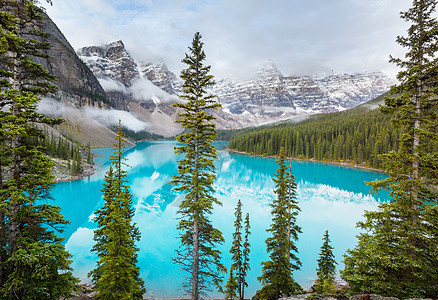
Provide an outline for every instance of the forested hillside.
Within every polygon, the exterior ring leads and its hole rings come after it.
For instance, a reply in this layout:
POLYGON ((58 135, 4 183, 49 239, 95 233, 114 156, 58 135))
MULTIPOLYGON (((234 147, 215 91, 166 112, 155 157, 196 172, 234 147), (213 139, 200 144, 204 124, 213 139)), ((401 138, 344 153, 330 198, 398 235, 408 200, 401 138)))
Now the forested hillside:
POLYGON ((291 157, 321 160, 341 161, 348 161, 358 164, 367 164, 376 168, 382 167, 377 155, 397 149, 398 143, 398 133, 391 124, 390 116, 382 114, 376 107, 382 103, 386 94, 350 110, 328 114, 315 115, 299 123, 294 124, 288 123, 283 123, 273 127, 261 128, 255 131, 235 135, 230 139, 229 148, 238 151, 261 155, 278 155, 281 147, 285 147, 287 156, 291 157))

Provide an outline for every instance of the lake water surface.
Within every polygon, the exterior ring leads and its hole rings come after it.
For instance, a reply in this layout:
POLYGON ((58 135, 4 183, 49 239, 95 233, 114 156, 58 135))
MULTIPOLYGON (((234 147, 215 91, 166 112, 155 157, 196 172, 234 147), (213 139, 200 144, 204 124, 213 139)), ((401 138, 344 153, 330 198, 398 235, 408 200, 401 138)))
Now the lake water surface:
MULTIPOLYGON (((334 248, 335 257, 338 263, 337 272, 342 268, 343 252, 356 244, 355 235, 359 232, 355 225, 362 217, 364 210, 374 210, 377 206, 378 201, 386 201, 389 197, 387 193, 372 194, 369 187, 363 182, 386 178, 385 174, 322 163, 292 161, 291 166, 298 185, 298 199, 301 210, 297 222, 302 228, 298 243, 299 255, 303 265, 300 271, 295 272, 294 277, 305 288, 309 288, 316 277, 315 270, 324 232, 328 229, 334 248)), ((174 154, 175 142, 143 142, 125 152, 130 167, 128 171, 129 180, 134 199, 135 215, 134 219, 141 232, 140 251, 138 255, 141 276, 144 280, 149 296, 157 298, 177 298, 183 296, 183 292, 179 290, 181 281, 184 275, 171 260, 178 246, 177 217, 177 208, 182 196, 172 191, 172 187, 169 183, 177 168, 176 158, 174 154)), ((215 186, 217 198, 223 203, 223 207, 216 207, 212 216, 213 225, 222 231, 226 243, 222 246, 223 262, 228 268, 230 264, 230 256, 228 252, 231 246, 235 208, 238 198, 243 202, 243 214, 249 213, 252 233, 250 237, 251 249, 250 261, 251 269, 248 275, 249 286, 246 291, 246 297, 251 298, 260 287, 257 277, 261 275, 260 261, 267 260, 264 241, 267 236, 266 230, 271 222, 270 208, 269 204, 274 198, 272 177, 278 167, 274 159, 247 156, 220 150, 216 161, 217 179, 215 186)), ((90 250, 93 244, 94 212, 103 205, 101 191, 104 175, 109 168, 108 159, 111 149, 99 149, 94 152, 100 156, 95 159, 98 169, 96 174, 83 180, 71 182, 59 183, 54 187, 53 196, 70 223, 64 233, 67 250, 73 255, 73 266, 75 275, 85 282, 90 282, 86 275, 95 265, 96 257, 90 250)), ((218 149, 224 148, 225 143, 217 143, 218 149)), ((211 296, 219 296, 218 292, 212 292, 211 296)))

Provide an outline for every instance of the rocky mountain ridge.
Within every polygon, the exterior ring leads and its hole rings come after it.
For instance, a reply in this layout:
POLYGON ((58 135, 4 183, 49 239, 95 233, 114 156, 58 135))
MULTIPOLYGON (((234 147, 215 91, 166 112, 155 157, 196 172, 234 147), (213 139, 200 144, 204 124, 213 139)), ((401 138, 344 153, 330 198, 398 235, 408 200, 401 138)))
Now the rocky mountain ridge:
MULTIPOLYGON (((331 74, 315 76, 304 76, 300 77, 284 76, 271 60, 259 67, 253 79, 243 80, 216 79, 217 83, 213 88, 211 92, 216 95, 223 108, 216 113, 218 128, 238 128, 268 123, 297 116, 338 111, 350 108, 372 99, 386 92, 395 82, 380 72, 368 72, 353 74, 331 74)), ((173 72, 169 71, 165 63, 137 62, 126 49, 122 41, 117 41, 107 45, 84 47, 77 51, 78 55, 90 68, 99 80, 109 97, 110 102, 117 108, 132 112, 140 119, 151 124, 150 131, 161 134, 174 134, 178 130, 169 130, 176 117, 176 110, 170 105, 179 99, 175 96, 180 92, 182 82, 173 72), (161 119, 161 124, 157 124, 157 119, 161 119)))
POLYGON ((214 90, 221 104, 233 114, 241 114, 247 112, 254 114, 268 114, 274 117, 280 117, 289 113, 293 115, 333 112, 348 109, 370 100, 386 92, 394 82, 380 72, 368 72, 353 74, 328 74, 323 77, 305 76, 299 77, 283 76, 272 61, 258 67, 255 79, 244 81, 238 81, 220 80, 214 90))
POLYGON ((49 116, 63 117, 65 121, 62 125, 56 126, 55 130, 57 134, 61 134, 69 139, 77 141, 85 145, 90 142, 91 146, 100 147, 110 147, 116 134, 103 125, 84 113, 84 109, 93 109, 103 111, 108 109, 112 106, 108 99, 105 91, 91 70, 79 58, 73 48, 54 22, 47 15, 39 25, 41 30, 47 34, 47 41, 51 48, 45 51, 49 58, 36 58, 35 61, 41 65, 57 78, 53 83, 58 86, 58 90, 47 98, 43 98, 39 104, 39 111, 49 116))
POLYGON ((47 40, 51 48, 45 51, 49 58, 37 58, 36 62, 40 63, 44 68, 57 77, 56 84, 59 89, 56 97, 72 104, 77 107, 86 106, 105 108, 110 107, 106 97, 106 93, 94 75, 90 70, 78 57, 75 51, 53 21, 47 15, 43 20, 42 25, 42 31, 48 33, 47 40))

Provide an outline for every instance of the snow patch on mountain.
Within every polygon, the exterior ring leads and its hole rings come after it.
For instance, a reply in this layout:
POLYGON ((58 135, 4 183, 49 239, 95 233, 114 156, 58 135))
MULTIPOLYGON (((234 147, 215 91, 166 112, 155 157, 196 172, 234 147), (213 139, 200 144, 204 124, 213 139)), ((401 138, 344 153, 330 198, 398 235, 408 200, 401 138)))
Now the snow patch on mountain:
MULTIPOLYGON (((354 74, 320 73, 310 76, 283 76, 273 61, 269 60, 258 67, 252 79, 242 80, 216 79, 216 85, 211 89, 211 93, 217 96, 218 102, 222 105, 222 109, 214 112, 218 128, 238 128, 262 124, 304 115, 340 111, 353 107, 370 100, 386 92, 395 82, 380 72, 366 72, 354 74)), ((171 122, 177 118, 177 110, 170 105, 180 100, 177 95, 181 93, 182 81, 167 68, 166 64, 162 61, 158 63, 138 62, 126 50, 122 41, 118 41, 101 47, 95 46, 85 47, 78 50, 78 55, 90 68, 99 80, 109 96, 110 100, 116 104, 118 108, 135 112, 139 118, 152 124, 156 133, 164 132, 168 133, 176 131, 162 126, 172 126, 171 122), (133 101, 141 103, 135 106, 133 101)))

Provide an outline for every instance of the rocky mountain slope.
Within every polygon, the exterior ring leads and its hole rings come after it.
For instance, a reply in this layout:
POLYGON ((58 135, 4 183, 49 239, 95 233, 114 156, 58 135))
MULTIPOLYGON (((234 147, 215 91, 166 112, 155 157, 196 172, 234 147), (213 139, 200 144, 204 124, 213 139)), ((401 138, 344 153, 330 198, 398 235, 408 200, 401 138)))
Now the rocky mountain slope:
POLYGON ((77 107, 86 106, 90 106, 102 108, 108 108, 109 104, 104 90, 94 75, 90 70, 79 58, 72 47, 53 21, 47 16, 43 21, 43 27, 42 31, 48 33, 48 42, 51 48, 45 52, 50 56, 44 59, 41 58, 36 60, 39 63, 46 69, 57 77, 55 84, 58 85, 59 89, 57 96, 59 99, 63 99, 70 102, 77 107))
POLYGON ((75 51, 53 21, 47 16, 41 25, 43 31, 47 33, 48 42, 52 48, 46 51, 50 58, 41 58, 35 60, 50 72, 56 76, 57 80, 54 82, 59 88, 57 92, 48 98, 44 98, 40 103, 39 110, 44 113, 50 116, 59 116, 65 118, 65 122, 61 125, 54 129, 59 133, 73 140, 81 142, 86 145, 89 141, 92 146, 101 147, 106 147, 111 146, 115 134, 103 124, 95 121, 92 117, 84 113, 84 109, 90 108, 98 110, 108 110, 111 106, 105 91, 91 70, 82 61, 77 55, 75 51))
MULTIPOLYGON (((259 67, 253 79, 243 81, 219 79, 212 92, 218 96, 218 100, 222 105, 222 109, 215 111, 218 128, 239 128, 272 122, 297 116, 345 110, 372 99, 387 91, 394 82, 380 72, 368 72, 356 74, 328 74, 316 76, 291 77, 283 76, 273 62, 269 61, 259 67)), ((175 134, 180 130, 173 125, 177 111, 170 105, 178 100, 177 95, 181 88, 181 82, 175 74, 169 70, 163 61, 157 64, 138 62, 127 51, 122 41, 117 41, 108 45, 84 47, 77 51, 80 58, 88 65, 104 88, 111 102, 116 108, 130 111, 140 119, 150 124, 148 130, 158 134, 169 135, 175 134)))

